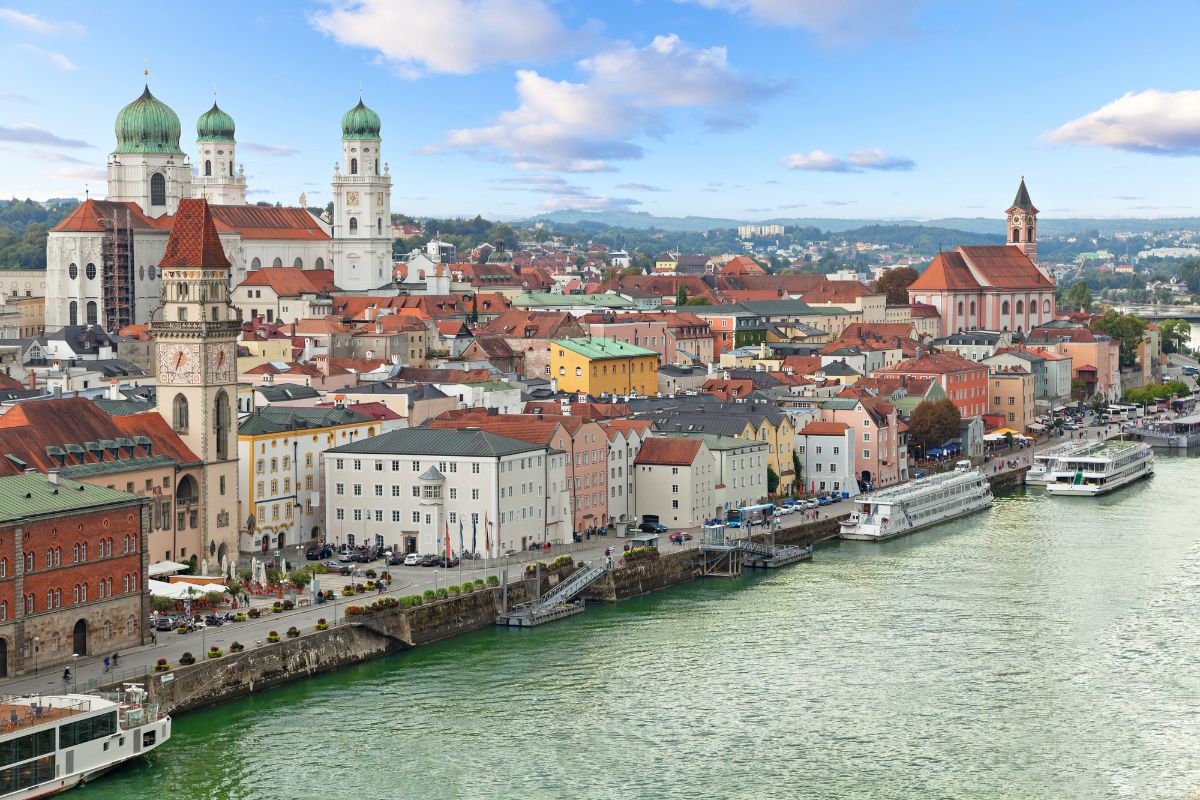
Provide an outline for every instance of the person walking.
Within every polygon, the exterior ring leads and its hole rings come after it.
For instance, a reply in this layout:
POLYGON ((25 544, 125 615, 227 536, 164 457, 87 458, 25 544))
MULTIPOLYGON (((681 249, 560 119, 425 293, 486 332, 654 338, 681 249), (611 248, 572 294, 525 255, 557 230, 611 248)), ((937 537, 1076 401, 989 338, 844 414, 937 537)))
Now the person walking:
POLYGON ((110 657, 105 656, 103 660, 103 665, 104 667, 103 672, 108 674, 110 667, 110 657))
POLYGON ((71 678, 71 674, 69 668, 65 669, 63 674, 62 679, 64 686, 64 691, 68 690, 70 686, 71 678))

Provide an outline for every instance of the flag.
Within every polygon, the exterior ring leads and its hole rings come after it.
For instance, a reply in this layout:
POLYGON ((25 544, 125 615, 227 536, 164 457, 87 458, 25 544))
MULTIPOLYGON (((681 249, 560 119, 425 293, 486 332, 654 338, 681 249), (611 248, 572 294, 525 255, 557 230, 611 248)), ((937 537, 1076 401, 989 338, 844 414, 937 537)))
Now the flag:
POLYGON ((450 536, 448 524, 448 519, 445 525, 445 541, 444 539, 445 549, 444 554, 448 559, 451 555, 450 542, 450 536))
POLYGON ((501 525, 503 518, 503 512, 501 512, 497 521, 496 528, 497 526, 497 538, 496 542, 497 548, 497 556, 500 555, 502 549, 501 536, 501 525))
POLYGON ((459 519, 459 531, 460 553, 460 557, 464 549, 463 528, 463 523, 461 517, 459 519))
POLYGON ((477 538, 476 540, 477 533, 476 518, 475 514, 472 514, 472 547, 471 549, 473 553, 477 553, 477 538))
POLYGON ((485 537, 485 550, 490 554, 490 540, 489 525, 487 517, 487 512, 485 511, 484 521, 485 537))

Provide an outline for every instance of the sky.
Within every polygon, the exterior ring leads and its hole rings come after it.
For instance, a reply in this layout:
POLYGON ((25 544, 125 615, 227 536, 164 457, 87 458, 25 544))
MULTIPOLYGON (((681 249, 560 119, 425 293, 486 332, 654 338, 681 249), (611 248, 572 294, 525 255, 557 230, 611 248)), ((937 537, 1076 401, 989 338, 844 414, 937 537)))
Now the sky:
POLYGON ((118 110, 141 94, 147 64, 151 91, 181 116, 183 150, 195 159, 195 119, 216 100, 233 116, 252 201, 325 204, 340 145, 340 116, 361 98, 382 117, 383 154, 393 177, 392 210, 416 216, 482 216, 511 219, 558 209, 622 210, 756 220, 782 217, 915 218, 1002 216, 1023 173, 1043 217, 1200 215, 1194 187, 1200 150, 1200 99, 1192 33, 1200 26, 1200 3, 1190 2, 883 0, 264 0, 252 3, 7 2, 0 18, 0 197, 104 196, 104 167, 118 110))

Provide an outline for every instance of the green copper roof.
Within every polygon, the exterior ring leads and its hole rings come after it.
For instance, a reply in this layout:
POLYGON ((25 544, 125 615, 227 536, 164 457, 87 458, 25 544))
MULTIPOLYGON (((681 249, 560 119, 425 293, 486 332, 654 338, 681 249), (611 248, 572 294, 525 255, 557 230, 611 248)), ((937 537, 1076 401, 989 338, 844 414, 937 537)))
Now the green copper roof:
POLYGON ((381 121, 378 115, 366 106, 360 99, 357 105, 346 113, 342 119, 343 139, 380 139, 381 121))
POLYGON ((235 125, 231 116, 225 112, 214 102, 212 108, 200 116, 196 125, 198 141, 229 142, 234 143, 235 125))
POLYGON ((115 126, 117 142, 116 153, 131 153, 182 154, 179 143, 181 132, 180 119, 173 110, 153 96, 147 86, 141 96, 123 108, 117 115, 115 126))
POLYGON ((602 337, 577 338, 554 340, 551 346, 566 348, 591 360, 596 360, 659 355, 656 351, 627 343, 612 338, 602 337))
POLYGON ((46 475, 30 473, 15 476, 0 478, 0 523, 7 523, 31 517, 123 503, 146 501, 143 497, 98 486, 80 483, 61 477, 56 485, 51 483, 46 475))

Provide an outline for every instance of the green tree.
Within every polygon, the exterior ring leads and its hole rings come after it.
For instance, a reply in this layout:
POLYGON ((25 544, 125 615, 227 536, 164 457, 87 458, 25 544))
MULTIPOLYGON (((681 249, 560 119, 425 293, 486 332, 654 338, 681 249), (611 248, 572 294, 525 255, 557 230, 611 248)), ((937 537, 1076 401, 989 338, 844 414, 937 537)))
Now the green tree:
POLYGON ((801 465, 797 450, 793 447, 792 451, 792 455, 794 475, 794 487, 803 487, 804 481, 801 465))
POLYGON ((1121 314, 1110 308, 1102 316, 1091 323, 1090 328, 1091 332, 1106 334, 1120 343, 1120 366, 1124 368, 1132 367, 1137 362, 1137 351, 1142 339, 1147 323, 1138 317, 1121 314))
POLYGON ((936 401, 922 401, 913 411, 908 421, 910 438, 919 443, 925 451, 941 445, 958 436, 961 423, 961 413, 951 400, 944 399, 936 401))
POLYGON ((768 465, 767 476, 767 486, 769 495, 774 495, 778 488, 780 480, 779 476, 772 467, 768 465))
POLYGON ((301 591, 311 583, 312 577, 311 573, 306 569, 301 569, 291 572, 288 576, 289 580, 301 591))
POLYGON ((909 267, 899 267, 885 271, 876 282, 876 292, 887 295, 886 304, 891 305, 909 305, 908 287, 919 277, 919 273, 914 269, 909 267))
POLYGON ((535 230, 534 237, 535 241, 539 243, 543 243, 549 240, 550 235, 545 228, 539 228, 535 230))
POLYGON ((678 288, 676 299, 676 305, 681 307, 687 305, 688 297, 686 287, 681 283, 678 288))
POLYGON ((1082 280, 1078 280, 1069 286, 1064 296, 1064 301, 1070 310, 1077 310, 1090 311, 1093 302, 1090 288, 1086 282, 1082 280))
POLYGON ((1158 327, 1162 340, 1164 351, 1170 353, 1187 351, 1190 338, 1190 324, 1184 319, 1171 319, 1159 323, 1158 327))

